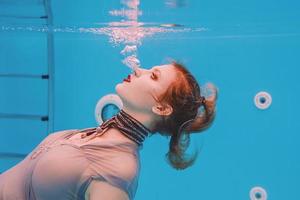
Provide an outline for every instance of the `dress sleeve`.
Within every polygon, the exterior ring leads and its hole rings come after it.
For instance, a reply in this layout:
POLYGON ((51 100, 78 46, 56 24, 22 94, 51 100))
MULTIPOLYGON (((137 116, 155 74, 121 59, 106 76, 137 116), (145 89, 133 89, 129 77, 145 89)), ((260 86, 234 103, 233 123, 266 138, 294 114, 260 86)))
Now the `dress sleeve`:
POLYGON ((93 152, 90 147, 89 150, 85 151, 86 158, 91 161, 89 166, 85 174, 89 180, 86 183, 86 189, 92 181, 104 181, 122 190, 127 194, 129 199, 133 200, 137 189, 139 172, 139 164, 134 156, 127 153, 123 153, 119 150, 114 153, 107 147, 102 149, 96 153, 91 153, 93 152))
POLYGON ((118 186, 114 185, 113 184, 106 181, 106 180, 95 179, 93 180, 92 180, 87 191, 88 191, 88 199, 91 200, 97 200, 101 199, 110 200, 129 200, 129 196, 128 192, 118 186))
POLYGON ((45 145, 54 141, 60 138, 64 135, 73 133, 74 132, 79 130, 77 129, 69 129, 67 130, 62 130, 53 132, 48 135, 40 142, 39 146, 41 145, 45 145))
POLYGON ((130 179, 122 177, 122 175, 118 174, 118 173, 114 175, 112 174, 101 174, 97 173, 89 178, 89 182, 88 186, 94 181, 103 181, 111 185, 112 186, 116 187, 121 190, 125 193, 129 200, 133 200, 137 189, 138 177, 133 177, 130 179))
POLYGON ((79 130, 77 129, 71 129, 69 130, 64 130, 53 132, 48 135, 35 147, 33 149, 27 156, 28 157, 30 157, 36 152, 40 149, 52 144, 54 142, 63 136, 67 134, 72 134, 73 132, 79 130))

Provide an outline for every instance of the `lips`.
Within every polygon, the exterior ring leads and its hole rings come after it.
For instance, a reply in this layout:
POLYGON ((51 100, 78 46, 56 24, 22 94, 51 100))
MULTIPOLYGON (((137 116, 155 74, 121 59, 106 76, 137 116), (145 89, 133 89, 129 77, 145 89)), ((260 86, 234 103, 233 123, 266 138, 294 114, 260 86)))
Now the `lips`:
POLYGON ((124 81, 129 82, 130 82, 130 78, 131 78, 129 74, 125 80, 124 78, 124 81))

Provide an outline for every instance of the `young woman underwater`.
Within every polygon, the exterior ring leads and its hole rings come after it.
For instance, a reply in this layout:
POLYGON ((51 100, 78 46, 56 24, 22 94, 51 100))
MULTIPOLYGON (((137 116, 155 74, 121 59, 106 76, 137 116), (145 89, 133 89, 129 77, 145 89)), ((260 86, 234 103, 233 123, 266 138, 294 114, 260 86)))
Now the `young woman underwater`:
POLYGON ((208 97, 204 97, 197 82, 193 76, 183 65, 176 62, 172 62, 165 65, 155 66, 149 69, 138 68, 121 83, 117 84, 115 88, 123 103, 121 111, 97 127, 58 131, 49 135, 22 161, 0 175, 0 200, 90 200, 133 200, 137 189, 140 166, 139 150, 146 138, 154 134, 170 137, 169 150, 166 155, 167 160, 172 167, 179 170, 185 169, 193 164, 197 156, 197 151, 192 158, 186 158, 185 151, 188 146, 191 133, 198 133, 210 127, 215 117, 216 110, 217 88, 211 83, 206 85, 213 93, 208 97), (202 105, 202 112, 199 111, 202 105))

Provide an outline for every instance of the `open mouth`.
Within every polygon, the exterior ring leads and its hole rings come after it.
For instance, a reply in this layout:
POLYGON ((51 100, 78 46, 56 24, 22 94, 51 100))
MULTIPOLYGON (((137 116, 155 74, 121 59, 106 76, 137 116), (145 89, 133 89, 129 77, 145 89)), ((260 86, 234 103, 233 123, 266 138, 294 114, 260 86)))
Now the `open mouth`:
POLYGON ((130 76, 129 74, 125 80, 124 78, 124 81, 129 82, 130 82, 130 76))

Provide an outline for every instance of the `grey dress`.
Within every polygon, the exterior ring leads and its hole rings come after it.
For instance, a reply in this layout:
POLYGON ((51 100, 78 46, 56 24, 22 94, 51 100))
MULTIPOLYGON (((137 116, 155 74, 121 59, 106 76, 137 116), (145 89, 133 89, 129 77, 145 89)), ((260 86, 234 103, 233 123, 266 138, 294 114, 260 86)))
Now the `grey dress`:
POLYGON ((134 199, 137 188, 140 169, 139 147, 131 143, 109 140, 100 140, 94 139, 87 143, 82 143, 81 138, 73 139, 75 134, 79 133, 79 129, 58 131, 49 135, 23 160, 16 165, 0 175, 0 200, 80 200, 84 200, 85 192, 92 180, 105 181, 121 189, 126 192, 130 200, 134 199))

